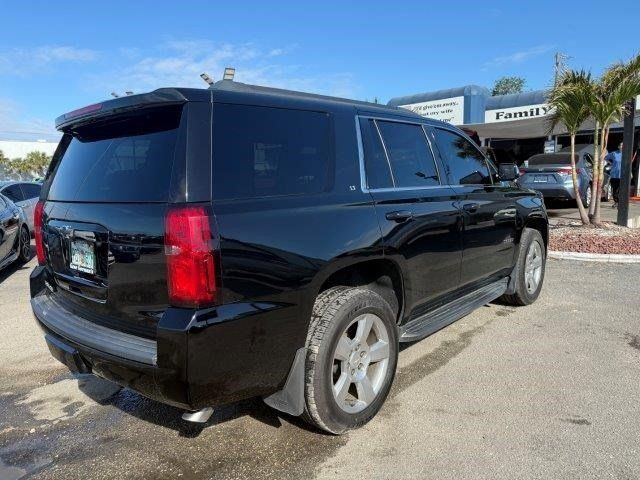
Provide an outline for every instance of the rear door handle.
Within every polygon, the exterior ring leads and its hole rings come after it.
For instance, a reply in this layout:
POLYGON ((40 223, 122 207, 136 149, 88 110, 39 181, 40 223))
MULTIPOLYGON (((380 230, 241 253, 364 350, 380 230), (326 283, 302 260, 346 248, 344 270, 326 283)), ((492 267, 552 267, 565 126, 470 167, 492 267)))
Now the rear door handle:
POLYGON ((463 208, 465 211, 473 213, 474 212, 479 208, 479 204, 477 203, 465 203, 467 204, 463 204, 463 208))
POLYGON ((399 223, 404 222, 414 217, 412 211, 403 210, 397 211, 387 212, 385 216, 387 220, 394 221, 399 223))

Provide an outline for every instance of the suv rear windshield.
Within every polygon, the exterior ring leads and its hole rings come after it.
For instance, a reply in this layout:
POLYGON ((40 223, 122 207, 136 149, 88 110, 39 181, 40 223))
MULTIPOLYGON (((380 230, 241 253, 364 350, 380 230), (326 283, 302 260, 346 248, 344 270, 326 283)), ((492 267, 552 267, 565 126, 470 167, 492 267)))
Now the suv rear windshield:
POLYGON ((72 136, 55 170, 47 198, 54 201, 105 202, 164 202, 168 200, 171 177, 182 107, 172 106, 153 109, 122 117, 114 117, 107 121, 80 127, 67 134, 72 136))
POLYGON ((529 158, 528 162, 528 166, 553 165, 571 165, 570 154, 557 153, 555 154, 543 154, 535 155, 529 158))

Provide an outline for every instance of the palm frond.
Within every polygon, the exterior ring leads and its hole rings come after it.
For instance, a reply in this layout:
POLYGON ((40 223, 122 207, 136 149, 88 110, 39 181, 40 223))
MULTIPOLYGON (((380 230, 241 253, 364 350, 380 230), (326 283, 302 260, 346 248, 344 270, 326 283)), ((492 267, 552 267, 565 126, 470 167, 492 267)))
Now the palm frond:
POLYGON ((555 86, 549 92, 547 101, 554 110, 547 122, 549 134, 560 124, 564 126, 570 134, 575 134, 579 128, 590 116, 590 104, 593 97, 594 89, 594 83, 589 72, 583 71, 568 70, 563 72, 555 86))

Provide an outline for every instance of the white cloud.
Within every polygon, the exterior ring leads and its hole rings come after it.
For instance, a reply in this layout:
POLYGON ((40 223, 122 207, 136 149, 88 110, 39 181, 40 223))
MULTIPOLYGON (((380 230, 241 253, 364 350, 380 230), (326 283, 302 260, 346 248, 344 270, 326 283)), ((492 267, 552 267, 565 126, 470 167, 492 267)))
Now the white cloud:
POLYGON ((485 67, 492 66, 501 66, 511 64, 519 64, 531 58, 547 53, 553 49, 554 45, 540 45, 505 55, 499 56, 485 63, 485 67))
POLYGON ((22 76, 34 73, 41 73, 41 71, 49 69, 56 65, 67 63, 83 63, 90 62, 96 59, 98 55, 94 50, 69 46, 39 46, 31 48, 18 48, 0 49, 0 74, 22 76))
POLYGON ((126 56, 113 71, 90 75, 87 82, 93 90, 104 92, 131 90, 135 92, 142 92, 169 86, 194 87, 201 88, 205 86, 199 75, 205 71, 215 80, 219 80, 225 67, 232 66, 236 68, 236 80, 241 82, 307 91, 339 96, 354 96, 357 91, 353 76, 347 72, 313 74, 301 66, 286 62, 286 56, 295 46, 264 49, 251 43, 242 44, 216 43, 205 40, 171 40, 159 46, 153 54, 137 58, 126 56))
POLYGON ((61 137, 60 133, 56 131, 53 122, 35 118, 25 118, 19 113, 23 111, 15 102, 5 99, 0 98, 0 139, 5 140, 26 140, 33 141, 41 139, 56 141, 61 137))

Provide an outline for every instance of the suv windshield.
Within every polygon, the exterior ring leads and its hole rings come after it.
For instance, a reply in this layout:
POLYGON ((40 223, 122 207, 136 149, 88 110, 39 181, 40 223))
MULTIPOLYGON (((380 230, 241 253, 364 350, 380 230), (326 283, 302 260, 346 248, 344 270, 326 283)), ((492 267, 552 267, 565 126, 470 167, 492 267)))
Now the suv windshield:
POLYGON ((167 202, 181 114, 181 106, 155 109, 123 117, 115 117, 105 122, 80 127, 65 135, 67 144, 61 159, 56 167, 50 188, 48 198, 54 201, 107 202, 167 202))

